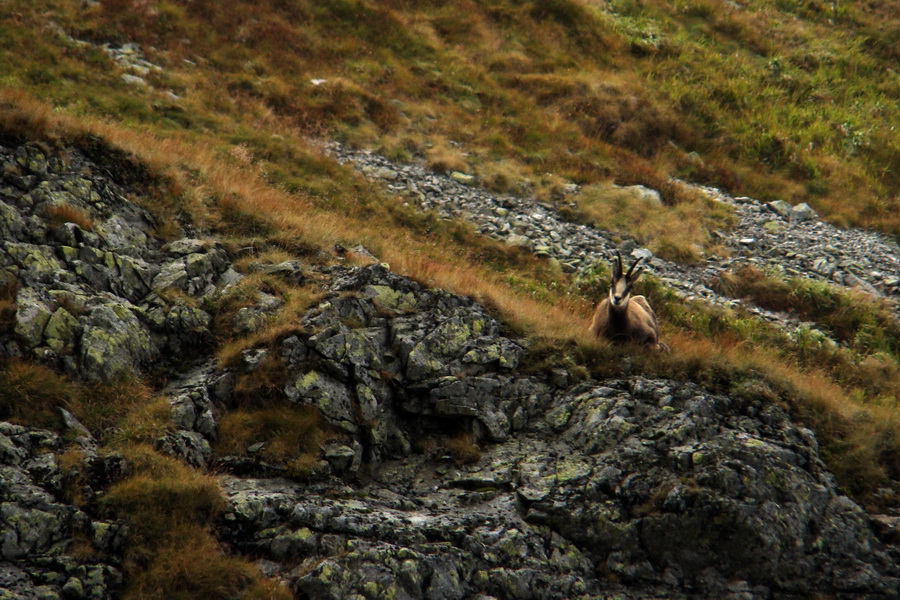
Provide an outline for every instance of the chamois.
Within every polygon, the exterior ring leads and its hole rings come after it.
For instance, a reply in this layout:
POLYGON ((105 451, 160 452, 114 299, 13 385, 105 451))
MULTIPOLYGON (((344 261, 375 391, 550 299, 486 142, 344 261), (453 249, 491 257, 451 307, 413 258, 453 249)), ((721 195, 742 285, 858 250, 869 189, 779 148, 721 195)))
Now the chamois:
POLYGON ((669 347, 659 342, 659 331, 656 315, 643 295, 631 296, 632 287, 644 269, 636 269, 643 259, 642 257, 632 264, 627 273, 623 275, 621 256, 617 250, 613 265, 612 280, 608 297, 597 306, 590 329, 591 333, 614 342, 634 342, 650 346, 655 349, 667 351, 669 347))

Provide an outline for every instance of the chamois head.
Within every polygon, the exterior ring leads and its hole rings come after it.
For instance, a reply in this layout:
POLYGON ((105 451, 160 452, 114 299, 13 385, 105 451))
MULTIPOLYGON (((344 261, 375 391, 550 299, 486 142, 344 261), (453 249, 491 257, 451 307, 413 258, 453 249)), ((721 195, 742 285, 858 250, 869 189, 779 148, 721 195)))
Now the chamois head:
POLYGON ((631 297, 631 291, 634 284, 642 273, 643 269, 635 269, 643 261, 643 256, 633 263, 627 272, 623 275, 622 259, 618 251, 616 251, 616 257, 613 263, 612 280, 609 292, 609 300, 612 307, 619 308, 623 308, 627 306, 631 297))

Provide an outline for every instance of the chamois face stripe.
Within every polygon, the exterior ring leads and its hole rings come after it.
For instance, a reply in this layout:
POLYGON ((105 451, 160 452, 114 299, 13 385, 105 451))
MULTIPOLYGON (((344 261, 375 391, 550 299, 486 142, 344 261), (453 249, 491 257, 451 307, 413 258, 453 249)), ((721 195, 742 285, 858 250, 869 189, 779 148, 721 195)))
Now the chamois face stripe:
POLYGON ((630 298, 630 286, 625 278, 621 278, 615 281, 614 281, 610 288, 610 300, 613 305, 618 306, 627 303, 630 298))

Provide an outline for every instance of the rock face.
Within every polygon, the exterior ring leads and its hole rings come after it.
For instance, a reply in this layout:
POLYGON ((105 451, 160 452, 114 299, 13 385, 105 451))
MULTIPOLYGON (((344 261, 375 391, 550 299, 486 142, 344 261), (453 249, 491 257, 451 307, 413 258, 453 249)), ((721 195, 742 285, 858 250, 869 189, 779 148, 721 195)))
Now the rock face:
POLYGON ((378 266, 336 272, 334 294, 309 313, 303 323, 316 334, 286 339, 282 355, 292 374, 285 392, 293 402, 318 406, 326 420, 362 452, 362 470, 350 469, 351 457, 328 479, 304 485, 277 479, 224 476, 221 482, 231 505, 223 523, 223 536, 239 549, 267 557, 269 569, 290 580, 299 597, 504 598, 649 597, 765 598, 827 594, 877 598, 894 598, 900 583, 896 552, 875 538, 864 511, 840 493, 819 456, 814 433, 793 424, 784 409, 763 398, 721 396, 692 384, 638 377, 575 384, 515 373, 524 348, 500 334, 498 324, 472 301, 421 287, 378 266), (456 428, 473 430, 487 446, 476 464, 458 467, 440 451, 417 451, 431 435, 456 428))
POLYGON ((112 381, 208 341, 210 317, 195 301, 209 296, 229 278, 230 261, 219 245, 204 240, 180 240, 163 247, 152 234, 154 223, 149 214, 127 199, 125 189, 105 176, 96 175, 104 169, 74 149, 63 156, 47 156, 38 146, 27 145, 12 149, 0 148, 0 281, 16 281, 16 318, 11 332, 0 331, 0 346, 9 354, 33 358, 58 366, 69 374, 95 381, 112 381))
MULTIPOLYGON (((300 284, 311 268, 327 288, 324 298, 305 313, 294 333, 277 344, 245 351, 239 368, 221 369, 204 352, 211 317, 202 303, 238 279, 223 248, 212 240, 182 239, 164 245, 154 238, 152 217, 127 200, 122 183, 100 174, 106 168, 77 151, 54 157, 27 145, 0 151, 0 289, 13 290, 14 317, 0 333, 0 354, 40 360, 85 381, 111 381, 134 372, 171 371, 174 363, 200 349, 163 392, 168 397, 175 429, 154 442, 157 449, 200 469, 216 466, 229 507, 216 526, 218 537, 233 550, 256 557, 262 572, 287 581, 298 598, 415 599, 727 598, 737 600, 814 597, 897 599, 900 586, 900 550, 874 534, 867 513, 839 492, 820 457, 814 434, 793 423, 784 409, 762 394, 726 394, 690 383, 637 377, 580 382, 567 372, 528 373, 525 343, 505 335, 502 325, 473 300, 423 286, 391 272, 387 265, 314 267, 295 261, 250 267, 300 284), (315 407, 332 435, 306 480, 287 480, 285 468, 242 457, 212 457, 222 414, 231 408, 238 376, 274 362, 285 372, 282 402, 315 407), (468 446, 466 459, 453 459, 453 444, 468 446)), ((124 470, 123 458, 98 455, 97 443, 72 414, 62 413, 66 436, 0 422, 0 598, 114 598, 122 585, 120 568, 127 530, 67 501, 74 484, 86 507, 124 470), (85 458, 76 479, 64 474, 56 458, 67 440, 85 458), (88 540, 96 552, 88 559, 76 550, 77 540, 88 540)), ((254 333, 281 301, 261 293, 256 306, 236 316, 236 329, 254 333)))
MULTIPOLYGON (((30 600, 38 598, 80 598, 100 600, 113 597, 123 583, 119 567, 125 534, 123 525, 91 519, 87 514, 62 500, 64 479, 53 452, 62 448, 63 440, 55 434, 0 422, 0 597, 12 600, 30 600), (99 554, 91 559, 78 559, 71 556, 75 538, 92 545, 99 554)), ((85 469, 104 470, 103 461, 95 456, 86 461, 85 469)))

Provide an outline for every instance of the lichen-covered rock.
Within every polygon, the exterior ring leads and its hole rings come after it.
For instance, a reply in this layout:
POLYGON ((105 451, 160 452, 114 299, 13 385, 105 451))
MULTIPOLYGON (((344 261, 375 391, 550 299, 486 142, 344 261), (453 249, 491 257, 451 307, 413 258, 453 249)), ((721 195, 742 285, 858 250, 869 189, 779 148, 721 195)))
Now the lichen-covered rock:
MULTIPOLYGON (((225 537, 238 548, 266 557, 303 598, 465 598, 474 597, 560 599, 578 597, 666 598, 707 597, 762 599, 830 594, 840 597, 895 598, 900 575, 889 548, 874 535, 863 510, 841 495, 819 456, 814 434, 793 424, 784 409, 770 402, 717 394, 693 384, 638 377, 574 385, 565 374, 552 373, 545 379, 515 373, 523 347, 500 334, 498 323, 472 301, 422 287, 379 266, 336 271, 331 294, 303 319, 314 335, 288 337, 280 354, 292 373, 285 391, 292 401, 319 407, 325 420, 360 445, 365 482, 332 478, 319 483, 296 484, 281 480, 222 477, 230 505, 222 524, 225 537), (428 440, 430 433, 455 429, 474 433, 483 443, 471 466, 457 466, 428 440)), ((347 478, 357 454, 350 446, 331 445, 322 453, 334 473, 347 478)))
POLYGON ((63 440, 53 433, 0 422, 0 597, 27 600, 38 598, 69 598, 80 597, 101 600, 114 597, 121 587, 122 577, 115 558, 105 563, 103 559, 79 560, 68 556, 76 536, 96 540, 95 547, 106 558, 121 553, 126 529, 120 523, 93 521, 81 510, 63 501, 61 475, 54 453, 63 449, 63 440), (81 596, 74 595, 74 586, 80 586, 81 596))
POLYGON ((80 375, 89 380, 110 382, 134 373, 135 367, 145 366, 158 355, 158 349, 153 345, 151 337, 132 309, 124 303, 109 303, 91 307, 84 320, 84 332, 80 341, 80 375))
POLYGON ((17 307, 15 321, 14 331, 27 349, 33 348, 39 345, 43 338, 44 330, 51 318, 52 312, 49 306, 34 289, 27 287, 21 287, 17 293, 16 302, 17 307))
POLYGON ((396 275, 382 264, 336 272, 333 293, 304 318, 304 324, 315 333, 307 338, 301 351, 298 337, 286 339, 283 353, 293 371, 284 391, 292 402, 316 406, 330 424, 351 434, 361 431, 366 435, 369 458, 406 455, 410 450, 409 435, 397 424, 397 408, 425 416, 438 416, 469 423, 490 440, 504 440, 515 425, 524 423, 524 413, 534 406, 534 396, 546 395, 546 389, 538 389, 530 380, 510 375, 517 366, 525 349, 514 341, 499 335, 499 323, 473 301, 437 290, 429 290, 412 281, 396 275))
POLYGON ((91 381, 111 381, 159 364, 157 360, 176 360, 209 344, 211 316, 197 303, 240 277, 230 268, 229 258, 220 244, 206 240, 188 239, 172 242, 165 248, 153 237, 154 219, 129 199, 123 186, 100 173, 108 172, 79 151, 71 148, 51 155, 29 144, 12 149, 0 147, 0 241, 0 263, 5 277, 12 277, 18 292, 12 336, 0 334, 0 346, 5 354, 36 357, 67 372, 70 376, 91 381), (176 289, 173 301, 165 301, 155 292, 176 289))
POLYGON ((43 331, 44 342, 59 355, 65 354, 69 354, 74 350, 75 342, 81 331, 81 327, 77 319, 65 309, 60 307, 51 315, 43 331))
POLYGON ((194 467, 205 467, 211 457, 212 452, 209 442, 199 432, 193 431, 179 430, 167 434, 156 441, 155 447, 163 453, 177 458, 194 467))

